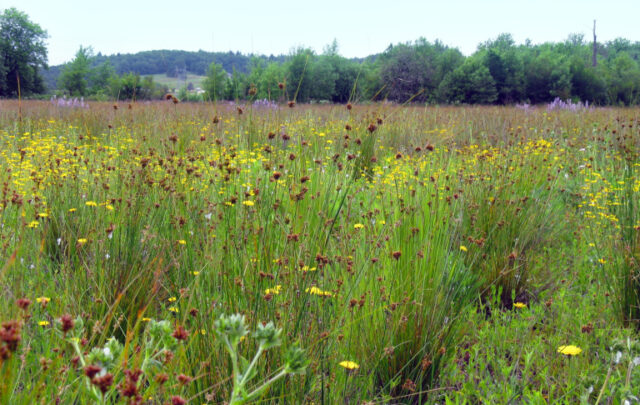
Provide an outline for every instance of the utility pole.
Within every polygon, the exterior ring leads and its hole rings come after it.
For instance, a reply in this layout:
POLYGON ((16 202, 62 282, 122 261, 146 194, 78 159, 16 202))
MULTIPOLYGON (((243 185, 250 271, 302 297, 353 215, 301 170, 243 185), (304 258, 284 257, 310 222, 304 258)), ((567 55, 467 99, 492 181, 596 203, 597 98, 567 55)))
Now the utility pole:
POLYGON ((592 62, 592 66, 595 67, 597 66, 597 51, 596 32, 596 20, 594 20, 593 25, 593 45, 592 62))

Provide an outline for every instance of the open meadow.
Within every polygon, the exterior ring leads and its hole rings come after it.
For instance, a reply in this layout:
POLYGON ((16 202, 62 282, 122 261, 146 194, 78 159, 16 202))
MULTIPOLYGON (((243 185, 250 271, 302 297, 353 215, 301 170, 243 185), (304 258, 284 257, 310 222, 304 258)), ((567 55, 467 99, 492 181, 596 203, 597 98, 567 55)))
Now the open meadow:
POLYGON ((90 103, 87 109, 36 101, 0 101, 0 404, 60 404, 341 403, 634 403, 640 393, 640 108, 529 107, 447 107, 386 104, 356 105, 301 105, 155 102, 139 103, 90 103))

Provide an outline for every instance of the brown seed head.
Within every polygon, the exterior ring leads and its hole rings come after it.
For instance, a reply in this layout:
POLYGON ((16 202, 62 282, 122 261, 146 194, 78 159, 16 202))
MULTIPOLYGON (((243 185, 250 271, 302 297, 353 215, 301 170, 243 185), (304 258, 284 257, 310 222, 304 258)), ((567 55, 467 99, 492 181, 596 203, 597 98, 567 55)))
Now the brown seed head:
POLYGON ((92 379, 102 370, 100 366, 94 365, 88 365, 84 367, 84 374, 90 379, 92 379))
POLYGON ((70 314, 64 314, 66 315, 62 315, 60 319, 62 333, 66 335, 66 333, 74 327, 75 323, 73 319, 70 314))
POLYGON ((176 329, 174 331, 172 335, 174 338, 180 341, 185 341, 189 337, 189 333, 183 326, 179 325, 178 325, 176 329))
POLYGON ((17 306, 21 309, 25 311, 26 311, 31 304, 31 302, 29 299, 25 298, 21 298, 16 301, 17 306))

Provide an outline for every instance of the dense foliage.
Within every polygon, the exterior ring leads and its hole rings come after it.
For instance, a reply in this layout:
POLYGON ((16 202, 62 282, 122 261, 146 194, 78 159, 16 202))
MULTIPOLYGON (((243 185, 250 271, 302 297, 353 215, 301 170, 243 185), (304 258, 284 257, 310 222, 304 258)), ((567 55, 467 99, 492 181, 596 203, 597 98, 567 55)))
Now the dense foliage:
POLYGON ((13 8, 4 10, 0 17, 0 97, 16 97, 20 95, 29 95, 33 93, 39 93, 45 91, 40 71, 47 66, 47 50, 44 42, 48 34, 38 25, 30 21, 27 15, 13 8))

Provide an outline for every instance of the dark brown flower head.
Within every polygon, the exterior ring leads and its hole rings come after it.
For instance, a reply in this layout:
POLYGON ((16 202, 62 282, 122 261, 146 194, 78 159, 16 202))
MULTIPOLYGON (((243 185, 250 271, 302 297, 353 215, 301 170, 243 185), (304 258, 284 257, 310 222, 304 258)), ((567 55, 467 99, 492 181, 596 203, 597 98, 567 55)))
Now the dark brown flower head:
POLYGON ((193 379, 192 377, 183 374, 179 374, 177 378, 180 384, 185 385, 189 384, 193 379))
POLYGON ((137 383, 139 379, 142 374, 142 370, 138 369, 135 369, 131 370, 125 370, 124 373, 126 375, 127 379, 137 383))
POLYGON ((180 396, 173 396, 171 399, 171 401, 172 405, 184 405, 188 402, 185 399, 180 396))
POLYGON ((215 124, 219 123, 220 120, 218 116, 214 116, 212 120, 212 123, 215 124))
POLYGON ((268 134, 268 139, 274 139, 275 137, 275 133, 271 131, 268 134))
POLYGON ((113 104, 113 109, 116 110, 118 109, 118 105, 117 104, 113 104))
POLYGON ((94 365, 88 365, 84 367, 84 374, 90 379, 92 379, 102 370, 100 366, 94 365))
POLYGON ((75 323, 73 319, 70 314, 64 314, 66 315, 62 315, 60 319, 62 333, 66 335, 66 334, 69 330, 73 329, 75 323))
POLYGON ((189 337, 189 333, 183 326, 179 325, 178 325, 174 331, 172 335, 174 338, 180 341, 185 341, 189 337))
POLYGON ((105 394, 109 389, 112 385, 114 380, 113 376, 111 373, 107 373, 102 376, 98 377, 94 377, 91 382, 98 387, 103 394, 105 394))
POLYGON ((174 104, 178 104, 180 100, 177 97, 173 96, 172 97, 172 101, 174 104))
POLYGON ((351 103, 348 103, 346 106, 347 110, 351 110, 353 107, 351 103))
POLYGON ((237 107, 237 111, 238 115, 242 115, 243 113, 243 109, 241 107, 237 107))
POLYGON ((155 382, 160 385, 162 385, 168 381, 169 377, 166 373, 160 373, 155 376, 155 382))
POLYGON ((21 298, 16 301, 17 306, 21 309, 25 311, 26 311, 31 304, 31 302, 29 299, 25 298, 21 298))
POLYGON ((278 88, 282 90, 283 88, 284 90, 285 84, 283 82, 279 82, 278 84, 278 88))
POLYGON ((296 104, 295 101, 289 101, 288 104, 289 108, 293 108, 295 105, 296 104))
POLYGON ((20 331, 21 327, 20 323, 17 321, 8 321, 10 322, 3 323, 0 329, 0 341, 5 343, 7 348, 9 352, 15 352, 19 343, 21 339, 20 331))
POLYGON ((400 251, 395 251, 393 252, 392 253, 392 257, 396 260, 400 259, 401 253, 400 251))
POLYGON ((352 127, 350 124, 346 124, 345 126, 345 130, 348 131, 349 131, 353 128, 352 127))
POLYGON ((371 123, 367 128, 367 130, 371 133, 373 133, 377 128, 377 126, 375 124, 371 123))
POLYGON ((165 94, 164 99, 167 100, 172 100, 174 96, 170 93, 166 93, 168 94, 165 94))

